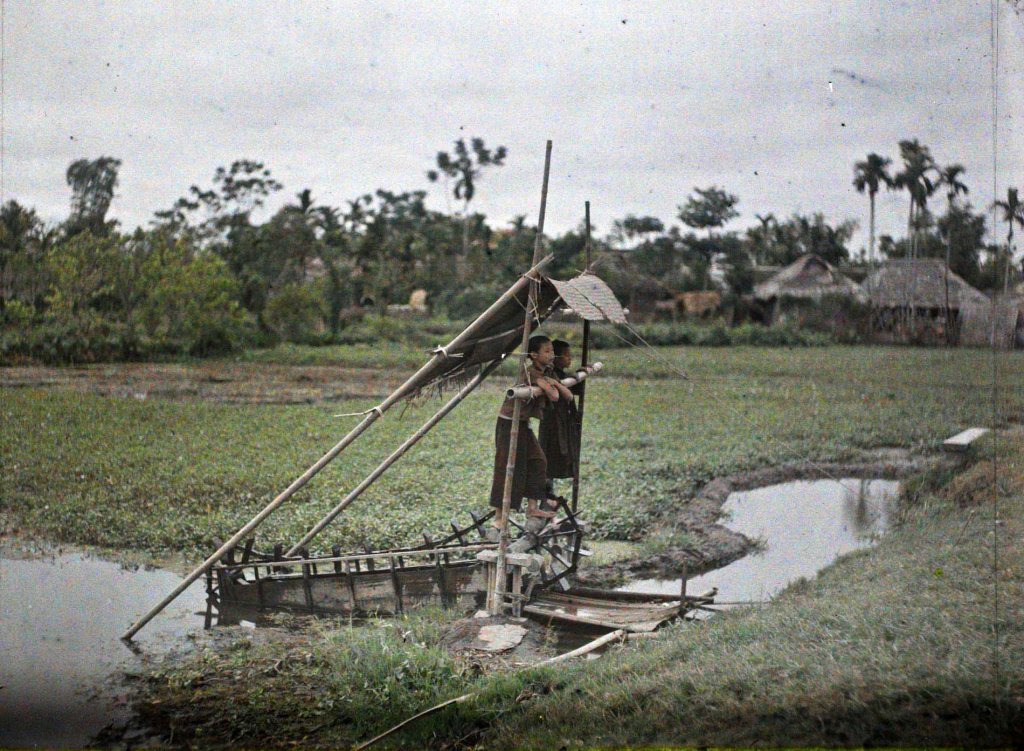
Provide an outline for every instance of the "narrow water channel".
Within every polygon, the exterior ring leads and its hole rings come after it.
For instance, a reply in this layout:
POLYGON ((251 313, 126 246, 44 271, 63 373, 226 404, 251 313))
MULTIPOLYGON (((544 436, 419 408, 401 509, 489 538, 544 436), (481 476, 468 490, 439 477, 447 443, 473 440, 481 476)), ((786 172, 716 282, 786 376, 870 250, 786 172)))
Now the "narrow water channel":
MULTIPOLYGON (((872 544, 888 528, 899 491, 899 482, 879 479, 866 480, 845 478, 841 480, 796 481, 731 494, 723 506, 724 518, 722 524, 749 537, 763 540, 766 548, 721 568, 688 580, 688 593, 701 593, 715 586, 719 589, 718 599, 725 602, 764 602, 800 577, 811 578, 841 555, 872 544)), ((635 581, 620 588, 626 591, 666 594, 679 594, 680 580, 647 579, 635 581)))
POLYGON ((187 645, 186 633, 202 630, 206 595, 201 581, 194 584, 137 635, 133 650, 118 639, 127 626, 181 582, 179 575, 163 570, 126 570, 121 565, 77 553, 67 553, 39 559, 0 559, 0 748, 70 748, 86 746, 106 725, 128 719, 121 673, 139 668, 145 659, 187 645))

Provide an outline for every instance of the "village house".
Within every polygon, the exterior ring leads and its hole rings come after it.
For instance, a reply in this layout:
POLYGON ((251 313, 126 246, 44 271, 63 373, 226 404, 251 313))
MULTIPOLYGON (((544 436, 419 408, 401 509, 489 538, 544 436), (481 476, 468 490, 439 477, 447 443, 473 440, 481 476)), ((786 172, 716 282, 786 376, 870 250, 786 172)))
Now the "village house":
POLYGON ((791 303, 803 300, 819 302, 826 297, 848 298, 862 302, 866 300, 866 296, 860 285, 841 273, 820 256, 808 253, 782 269, 765 281, 755 285, 753 292, 754 303, 759 307, 763 321, 770 325, 792 317, 795 310, 787 310, 787 306, 793 309, 800 307, 791 303))
POLYGON ((870 273, 862 285, 873 311, 874 329, 895 339, 954 341, 959 330, 961 311, 970 306, 986 306, 990 304, 987 297, 949 269, 940 258, 889 260, 870 273))

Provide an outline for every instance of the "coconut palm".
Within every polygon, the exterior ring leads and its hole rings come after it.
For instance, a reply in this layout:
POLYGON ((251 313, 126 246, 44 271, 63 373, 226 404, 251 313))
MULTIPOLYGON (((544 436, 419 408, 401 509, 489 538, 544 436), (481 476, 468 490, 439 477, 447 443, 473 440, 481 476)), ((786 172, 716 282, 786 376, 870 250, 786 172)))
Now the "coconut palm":
POLYGON ((888 173, 887 168, 891 163, 891 159, 879 155, 875 153, 869 153, 864 161, 858 162, 854 165, 854 176, 853 185, 859 193, 867 192, 869 196, 870 210, 870 218, 869 263, 874 260, 875 240, 875 197, 881 185, 893 186, 893 177, 888 173))
POLYGON ((1020 202, 1018 188, 1007 188, 1007 201, 996 201, 993 206, 1002 211, 1002 220, 1008 224, 1007 245, 1007 255, 1006 270, 1004 278, 1004 291, 1008 285, 1009 269, 1012 264, 1014 252, 1013 243, 1015 223, 1024 229, 1024 205, 1020 202))
POLYGON ((938 186, 938 181, 933 177, 937 169, 928 147, 915 139, 899 141, 900 154, 904 164, 904 169, 893 177, 893 186, 900 189, 906 189, 910 197, 910 205, 908 219, 908 236, 911 257, 916 257, 917 231, 923 217, 927 212, 927 201, 934 193, 938 186))
MULTIPOLYGON (((939 170, 939 184, 947 187, 946 195, 949 215, 953 212, 958 194, 969 194, 969 189, 966 184, 960 181, 959 177, 965 172, 965 168, 959 164, 953 164, 939 170)), ((952 343, 953 339, 952 329, 953 317, 951 313, 949 295, 949 277, 951 261, 952 239, 952 230, 946 240, 946 255, 944 275, 945 288, 946 328, 947 343, 952 343)))

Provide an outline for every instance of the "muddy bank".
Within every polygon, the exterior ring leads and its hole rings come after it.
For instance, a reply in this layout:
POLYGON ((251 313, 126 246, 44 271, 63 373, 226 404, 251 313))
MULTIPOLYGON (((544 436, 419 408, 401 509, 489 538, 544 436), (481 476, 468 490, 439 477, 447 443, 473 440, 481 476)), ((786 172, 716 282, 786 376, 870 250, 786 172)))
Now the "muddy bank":
POLYGON ((123 398, 174 400, 193 400, 247 404, 300 404, 382 396, 392 391, 403 380, 399 375, 386 370, 329 366, 300 366, 254 363, 208 362, 196 364, 129 363, 70 367, 53 367, 33 366, 0 368, 0 388, 56 388, 123 398))
POLYGON ((678 530, 691 542, 687 546, 618 561, 595 567, 582 567, 578 576, 579 584, 586 586, 617 586, 631 579, 676 578, 685 564, 691 577, 729 564, 752 552, 757 542, 721 524, 722 508, 731 493, 798 480, 834 478, 902 479, 943 463, 955 464, 958 460, 947 455, 913 455, 909 450, 890 448, 865 453, 861 461, 817 463, 799 461, 715 479, 704 486, 695 496, 685 499, 664 514, 659 522, 678 530))

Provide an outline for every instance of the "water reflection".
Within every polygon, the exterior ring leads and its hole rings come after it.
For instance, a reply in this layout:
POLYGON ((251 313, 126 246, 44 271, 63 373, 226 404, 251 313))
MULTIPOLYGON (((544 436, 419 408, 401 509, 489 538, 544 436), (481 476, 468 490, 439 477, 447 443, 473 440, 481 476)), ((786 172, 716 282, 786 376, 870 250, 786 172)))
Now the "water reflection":
POLYGON ((43 559, 0 559, 0 724, 0 747, 82 747, 107 725, 128 716, 119 674, 140 665, 142 657, 156 655, 187 643, 184 634, 202 629, 206 594, 201 581, 191 587, 137 635, 134 652, 118 639, 126 627, 180 582, 180 576, 164 570, 128 570, 117 564, 72 552, 43 559))
MULTIPOLYGON (((695 594, 717 586, 720 599, 724 601, 764 601, 801 576, 810 578, 843 554, 869 545, 891 524, 894 502, 900 489, 897 481, 848 479, 840 480, 797 481, 731 494, 723 507, 726 526, 765 543, 765 550, 746 557, 718 570, 690 579, 687 590, 695 594)), ((634 582, 621 589, 628 591, 672 594, 679 592, 679 581, 654 579, 634 582)))

